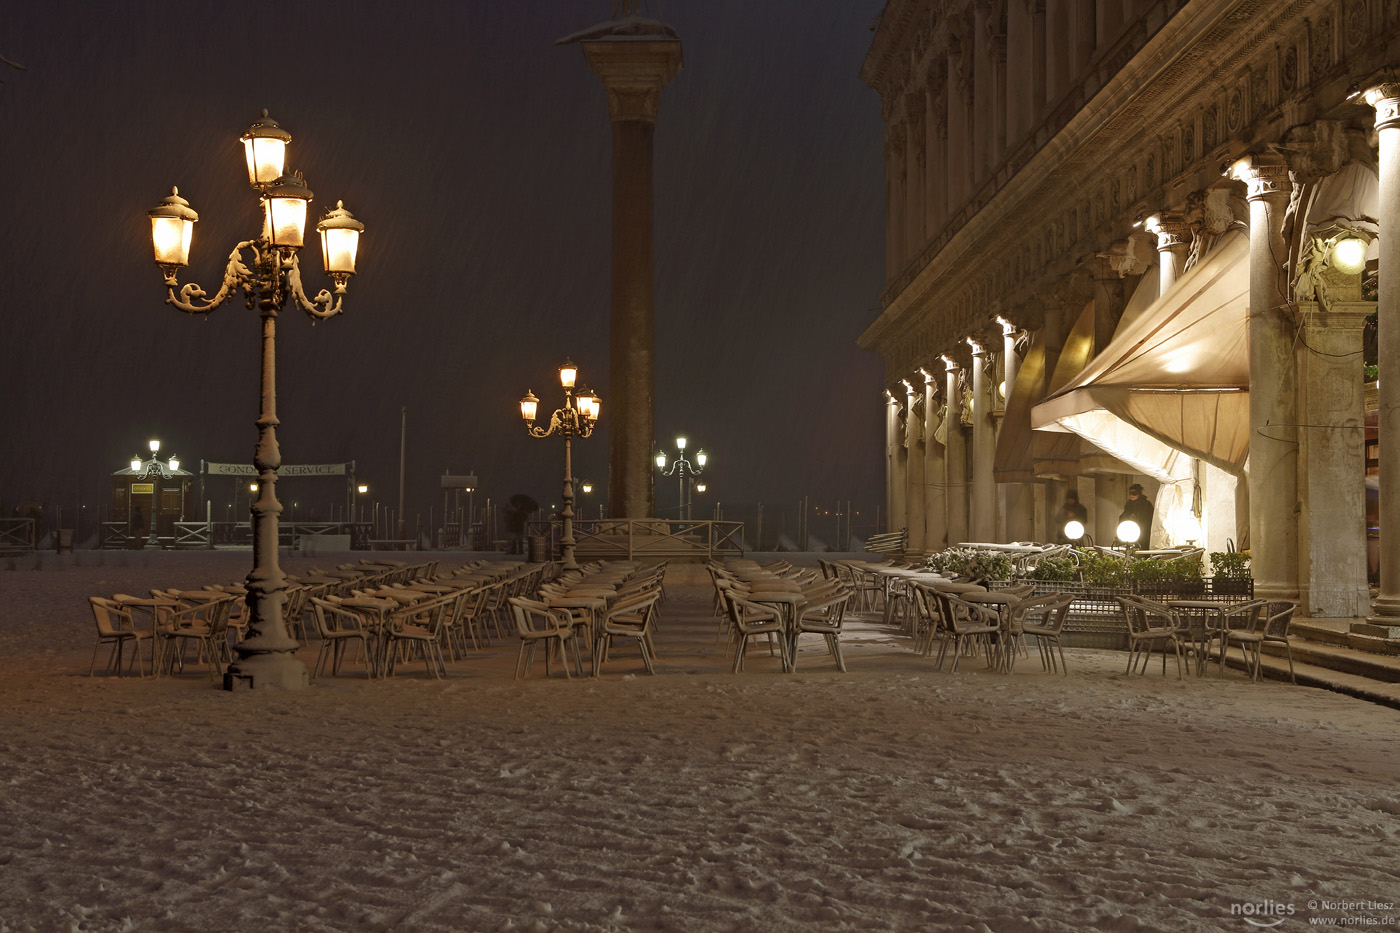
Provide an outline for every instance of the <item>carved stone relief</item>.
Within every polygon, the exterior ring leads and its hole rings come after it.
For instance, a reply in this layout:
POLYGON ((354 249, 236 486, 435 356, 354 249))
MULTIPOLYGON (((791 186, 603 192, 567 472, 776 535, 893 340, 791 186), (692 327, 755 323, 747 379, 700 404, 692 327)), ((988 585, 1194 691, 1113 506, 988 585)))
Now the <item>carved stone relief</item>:
POLYGON ((1208 152, 1214 149, 1218 143, 1219 117, 1217 105, 1213 104, 1206 110, 1203 122, 1203 134, 1204 148, 1208 152))
POLYGON ((1369 19, 1367 7, 1365 0, 1346 0, 1344 9, 1345 21, 1345 32, 1347 44, 1350 48, 1358 48, 1365 43, 1369 33, 1369 19))
POLYGON ((1290 92, 1296 89, 1298 80, 1298 58, 1296 46, 1291 45, 1283 51, 1280 71, 1281 85, 1286 92, 1290 92))
POLYGON ((1328 70, 1331 60, 1330 52, 1332 41, 1332 22, 1330 17, 1324 15, 1318 22, 1311 33, 1311 68, 1314 80, 1320 77, 1328 70))

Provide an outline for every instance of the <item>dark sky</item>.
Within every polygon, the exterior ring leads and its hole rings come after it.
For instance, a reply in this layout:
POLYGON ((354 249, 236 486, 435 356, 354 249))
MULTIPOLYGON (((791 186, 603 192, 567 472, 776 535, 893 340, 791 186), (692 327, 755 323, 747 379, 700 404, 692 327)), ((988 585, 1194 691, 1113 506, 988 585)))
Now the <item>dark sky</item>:
MULTIPOLYGON (((532 388, 549 411, 561 401, 555 369, 569 355, 607 406, 610 135, 603 92, 577 49, 553 41, 609 17, 610 0, 414 3, 205 4, 31 0, 9 3, 0 24, 0 53, 28 70, 0 69, 0 360, 0 505, 106 503, 109 476, 154 435, 185 461, 250 462, 256 433, 259 324, 240 299, 203 318, 166 306, 144 213, 176 185, 199 213, 188 280, 215 291, 230 248, 257 231, 257 207, 236 139, 264 108, 294 135, 288 164, 306 175, 316 218, 340 199, 368 226, 344 315, 317 325, 295 310, 278 320, 279 435, 284 463, 356 462, 381 502, 397 501, 400 408, 408 407, 408 513, 441 510, 440 473, 476 471, 482 497, 557 500, 563 445, 525 436, 516 401, 532 388)), ((870 512, 883 500, 880 361, 853 343, 876 309, 883 268, 883 181, 878 97, 857 79, 880 0, 673 0, 650 7, 680 33, 686 65, 664 92, 655 144, 656 434, 667 446, 678 431, 711 454, 710 487, 730 518, 748 504, 849 499, 870 512)), ((334 481, 283 480, 280 498, 325 508, 345 500, 334 481)), ((606 482, 607 441, 603 431, 576 447, 576 476, 606 482)), ((316 244, 304 255, 308 292, 327 286, 316 244)), ((676 505, 672 481, 657 480, 659 514, 676 505)))

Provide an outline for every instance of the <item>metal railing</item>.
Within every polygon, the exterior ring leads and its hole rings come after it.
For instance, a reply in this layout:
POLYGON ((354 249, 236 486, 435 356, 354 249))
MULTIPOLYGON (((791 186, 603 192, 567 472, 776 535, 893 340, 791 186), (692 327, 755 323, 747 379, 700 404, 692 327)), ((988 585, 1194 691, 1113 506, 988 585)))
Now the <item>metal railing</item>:
POLYGON ((36 546, 36 521, 32 518, 2 518, 0 522, 0 551, 27 551, 34 550, 36 546))
MULTIPOLYGON (((610 519, 582 520, 574 519, 573 526, 577 559, 635 559, 692 557, 710 559, 743 556, 744 523, 736 521, 671 520, 665 519, 610 519)), ((558 554, 562 526, 560 520, 527 522, 526 532, 528 537, 544 537, 549 540, 552 554, 558 554)))

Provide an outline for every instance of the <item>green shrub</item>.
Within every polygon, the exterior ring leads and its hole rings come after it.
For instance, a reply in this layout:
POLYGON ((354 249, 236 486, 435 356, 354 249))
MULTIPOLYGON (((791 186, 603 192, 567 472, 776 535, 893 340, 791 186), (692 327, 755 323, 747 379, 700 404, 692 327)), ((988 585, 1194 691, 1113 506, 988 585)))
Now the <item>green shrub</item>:
POLYGON ((926 568, 945 574, 966 577, 976 581, 1005 581, 1011 578, 1013 567, 1011 559, 1004 553, 962 548, 949 548, 931 555, 926 561, 926 568))
POLYGON ((1127 561, 1120 557, 1095 551, 1084 551, 1080 563, 1080 578, 1087 584, 1106 586, 1122 586, 1128 578, 1127 561))
POLYGON ((1231 579, 1248 579, 1252 576, 1249 568, 1250 556, 1247 552, 1211 552, 1210 557, 1213 577, 1231 579))
POLYGON ((1027 575, 1028 579, 1042 581, 1068 582, 1075 580, 1078 572, 1078 566, 1074 558, 1066 554, 1056 554, 1039 559, 1027 575))

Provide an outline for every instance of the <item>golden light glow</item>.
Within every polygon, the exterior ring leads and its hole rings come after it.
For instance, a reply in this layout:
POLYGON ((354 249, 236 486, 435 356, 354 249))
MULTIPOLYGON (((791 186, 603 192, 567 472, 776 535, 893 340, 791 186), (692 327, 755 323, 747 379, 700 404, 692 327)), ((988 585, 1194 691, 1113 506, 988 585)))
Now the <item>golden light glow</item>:
POLYGON ((148 448, 152 454, 158 453, 160 446, 160 441, 157 439, 151 439, 148 443, 148 448))
POLYGON ((522 419, 528 423, 532 423, 536 418, 538 403, 538 398, 534 396, 532 391, 527 391, 527 396, 520 400, 520 408, 522 419))
POLYGON ((248 168, 250 184, 254 186, 269 184, 282 175, 286 156, 286 143, 278 138, 244 136, 243 141, 245 149, 245 159, 248 168))
POLYGON ((171 472, 180 470, 179 469, 180 462, 177 456, 172 455, 168 461, 171 472))
POLYGON ((1140 526, 1135 522, 1131 520, 1124 520, 1117 526, 1116 533, 1117 539, 1125 543, 1134 544, 1138 542, 1142 532, 1140 526))
POLYGON ((592 484, 588 482, 581 483, 581 491, 585 494, 591 494, 593 490, 592 484))
POLYGON ((357 485, 357 492, 360 494, 366 494, 369 488, 367 484, 362 483, 357 485))
POLYGON ((707 488, 706 483, 698 483, 695 488, 697 493, 702 493, 706 492, 707 488))
POLYGON ((1329 260, 1332 266, 1340 272, 1351 275, 1358 274, 1365 269, 1368 244, 1359 237, 1351 236, 1343 236, 1333 244, 1329 260))
POLYGON ((705 466, 708 458, 706 453, 702 449, 697 451, 696 458, 697 465, 701 468, 705 466))
POLYGON ((259 484, 256 482, 249 482, 249 492, 254 493, 258 492, 259 488, 259 484))
POLYGON ((142 465, 142 460, 138 457, 133 457, 130 462, 130 467, 133 472, 139 472, 142 465))
POLYGON ((308 201, 295 197, 270 197, 264 199, 265 213, 264 229, 273 245, 280 247, 299 248, 303 246, 308 201))
POLYGON ((575 385, 578 371, 578 367, 572 361, 566 360, 564 364, 559 368, 559 375, 561 386, 567 389, 572 389, 575 385))
POLYGON ((687 438, 683 436, 678 436, 676 439, 676 447, 682 452, 685 450, 687 442, 687 438))
POLYGON ((190 208, 188 202, 178 196, 178 188, 172 187, 172 194, 147 213, 152 223, 152 238, 155 262, 162 265, 184 266, 188 264, 193 225, 198 219, 197 213, 190 208))
POLYGON ((1079 520, 1071 520, 1065 524, 1063 531, 1066 539, 1074 541, 1082 538, 1085 532, 1085 526, 1079 520))
POLYGON ((660 468, 665 468, 667 460, 667 455, 663 452, 658 452, 655 457, 655 461, 659 469, 660 468))
POLYGON ((328 273, 354 274, 358 242, 364 226, 353 217, 348 210, 344 209, 342 201, 338 201, 336 209, 332 210, 317 225, 321 241, 324 269, 328 273))
POLYGON ((249 127, 241 139, 244 146, 250 185, 260 188, 274 184, 284 174, 287 147, 291 139, 290 134, 279 126, 276 121, 270 118, 264 108, 261 118, 249 127))

